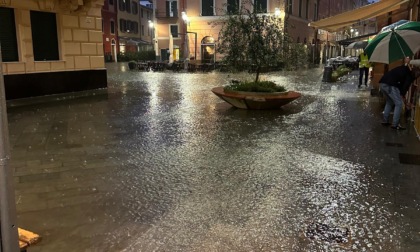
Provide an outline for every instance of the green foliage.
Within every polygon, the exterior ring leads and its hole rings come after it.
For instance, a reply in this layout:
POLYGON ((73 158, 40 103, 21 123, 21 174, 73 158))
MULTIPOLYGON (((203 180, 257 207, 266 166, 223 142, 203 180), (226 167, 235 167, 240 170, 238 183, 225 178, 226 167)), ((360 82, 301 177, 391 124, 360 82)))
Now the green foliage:
POLYGON ((350 71, 351 73, 351 69, 347 67, 344 65, 340 65, 336 70, 332 72, 332 81, 335 82, 341 77, 348 74, 350 71))
POLYGON ((280 86, 270 81, 261 81, 257 82, 253 81, 245 81, 243 82, 239 82, 233 83, 225 87, 224 88, 225 91, 236 91, 257 92, 283 92, 287 90, 282 86, 280 86))
POLYGON ((280 19, 271 14, 262 13, 258 8, 252 8, 252 12, 247 6, 254 5, 252 1, 242 0, 239 9, 235 14, 227 13, 222 17, 220 21, 213 22, 214 25, 221 25, 222 27, 219 33, 217 51, 224 56, 223 60, 226 65, 239 71, 248 70, 251 66, 256 75, 255 81, 258 82, 260 73, 262 69, 269 69, 273 66, 281 65, 289 69, 297 69, 305 66, 307 62, 307 54, 306 49, 303 45, 293 43, 288 35, 285 31, 280 19))
POLYGON ((117 56, 117 58, 119 62, 136 61, 154 61, 156 58, 154 50, 150 51, 149 49, 149 51, 131 52, 119 53, 117 56))

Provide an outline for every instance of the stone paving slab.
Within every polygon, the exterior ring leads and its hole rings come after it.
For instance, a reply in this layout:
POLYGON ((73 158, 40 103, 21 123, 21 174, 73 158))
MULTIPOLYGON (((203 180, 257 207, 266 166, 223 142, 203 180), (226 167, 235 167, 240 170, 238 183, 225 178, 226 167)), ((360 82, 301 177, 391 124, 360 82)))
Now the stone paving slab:
POLYGON ((370 96, 369 88, 357 89, 357 75, 353 73, 339 83, 320 83, 322 72, 318 69, 300 73, 298 77, 290 73, 266 76, 280 81, 285 77, 290 88, 302 91, 303 97, 282 110, 258 112, 235 110, 210 93, 210 89, 227 76, 213 73, 188 74, 127 72, 122 64, 110 64, 109 69, 109 89, 95 92, 29 99, 8 102, 9 126, 12 159, 10 164, 15 173, 16 199, 19 225, 43 236, 43 242, 31 248, 31 252, 44 251, 354 251, 420 251, 420 166, 400 163, 400 153, 420 154, 420 143, 412 127, 402 133, 380 126, 382 99, 370 96), (351 228, 352 241, 342 247, 310 240, 303 235, 307 224, 314 220, 351 228))

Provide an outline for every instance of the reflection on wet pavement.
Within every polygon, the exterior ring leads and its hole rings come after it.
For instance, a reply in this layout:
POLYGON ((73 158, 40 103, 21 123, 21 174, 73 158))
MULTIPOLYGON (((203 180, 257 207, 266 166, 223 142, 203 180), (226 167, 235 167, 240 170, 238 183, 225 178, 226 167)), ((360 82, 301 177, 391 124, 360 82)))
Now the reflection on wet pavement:
POLYGON ((43 251, 419 251, 419 206, 416 188, 404 188, 405 195, 399 194, 400 183, 419 183, 419 174, 411 177, 391 154, 398 153, 383 143, 390 132, 378 124, 382 105, 378 99, 369 96, 369 92, 356 90, 355 77, 351 76, 343 83, 321 83, 322 69, 275 73, 264 76, 303 94, 301 98, 279 110, 251 111, 234 109, 211 93, 211 88, 243 76, 221 73, 163 73, 128 71, 125 64, 108 64, 109 88, 94 95, 19 106, 9 105, 9 126, 13 168, 16 176, 16 194, 19 225, 42 235, 44 240, 30 252, 43 251), (348 228, 350 236, 341 243, 307 238, 308 225, 321 223, 327 227, 348 228))

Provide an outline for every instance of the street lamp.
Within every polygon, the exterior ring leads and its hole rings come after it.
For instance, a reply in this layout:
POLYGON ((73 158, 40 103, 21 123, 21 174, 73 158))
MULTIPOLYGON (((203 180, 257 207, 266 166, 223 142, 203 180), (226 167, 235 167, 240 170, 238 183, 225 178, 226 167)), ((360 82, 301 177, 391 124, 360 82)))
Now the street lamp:
POLYGON ((276 7, 275 10, 275 12, 274 13, 276 18, 279 18, 281 13, 280 8, 276 7))
POLYGON ((187 15, 185 11, 184 10, 181 14, 182 16, 182 18, 187 25, 189 25, 190 21, 189 22, 189 17, 187 15))
POLYGON ((181 14, 183 20, 186 25, 187 25, 186 30, 186 34, 190 33, 195 35, 195 46, 194 51, 195 57, 194 55, 194 60, 197 60, 197 32, 189 32, 188 29, 189 24, 190 26, 190 21, 188 16, 187 15, 185 11, 182 11, 181 14))
POLYGON ((153 36, 154 32, 153 28, 154 30, 154 25, 153 21, 149 20, 148 19, 148 23, 150 31, 151 42, 152 48, 153 46, 153 36))

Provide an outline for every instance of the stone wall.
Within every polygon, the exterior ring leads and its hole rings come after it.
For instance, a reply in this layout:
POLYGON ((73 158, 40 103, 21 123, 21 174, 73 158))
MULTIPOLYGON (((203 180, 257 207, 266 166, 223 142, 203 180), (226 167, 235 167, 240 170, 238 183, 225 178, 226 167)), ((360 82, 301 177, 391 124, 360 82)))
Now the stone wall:
MULTIPOLYGON (((82 83, 77 84, 79 87, 75 90, 71 87, 61 87, 56 90, 62 92, 71 91, 84 90, 83 86, 106 87, 106 74, 103 51, 102 23, 101 12, 101 8, 104 4, 104 0, 27 0, 23 1, 19 0, 0 0, 0 7, 14 8, 18 53, 20 58, 15 62, 3 62, 2 67, 5 78, 6 94, 7 98, 21 98, 29 95, 11 94, 9 90, 16 90, 16 88, 10 86, 21 86, 33 85, 37 86, 31 96, 56 93, 53 88, 50 92, 36 92, 37 89, 43 89, 42 83, 36 84, 25 78, 28 83, 23 84, 13 82, 23 78, 17 76, 6 78, 7 75, 23 75, 28 74, 34 77, 33 74, 42 73, 45 77, 45 73, 74 71, 75 76, 78 71, 95 70, 100 70, 105 77, 100 78, 102 83, 88 83, 90 80, 78 80, 77 75, 75 79, 82 83), (56 13, 59 56, 59 60, 43 61, 35 61, 34 58, 30 12, 37 11, 56 13)), ((47 82, 45 86, 54 86, 47 82)), ((48 82, 48 77, 43 79, 48 82)), ((94 73, 98 76, 98 71, 94 73)), ((59 82, 54 85, 60 85, 59 82)), ((65 73, 67 77, 69 73, 65 73)))

